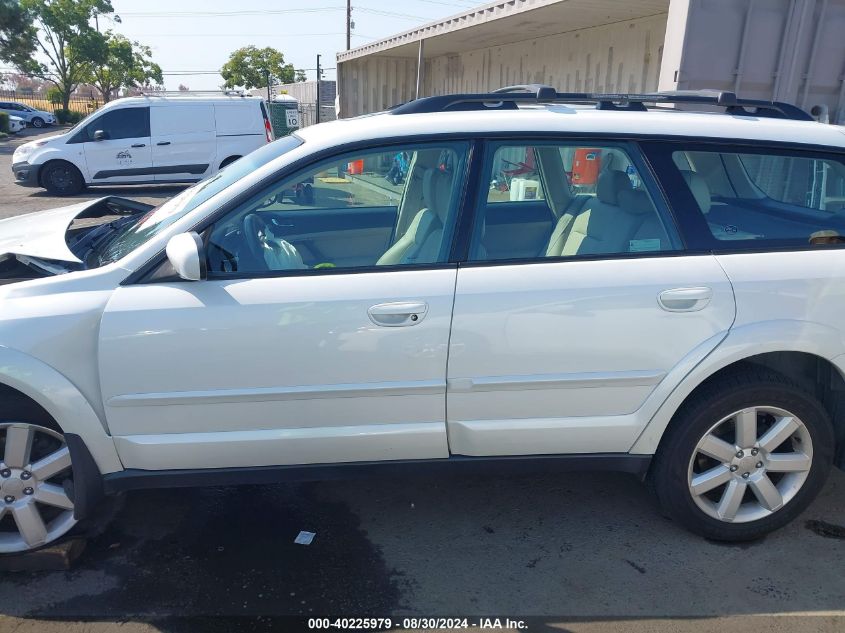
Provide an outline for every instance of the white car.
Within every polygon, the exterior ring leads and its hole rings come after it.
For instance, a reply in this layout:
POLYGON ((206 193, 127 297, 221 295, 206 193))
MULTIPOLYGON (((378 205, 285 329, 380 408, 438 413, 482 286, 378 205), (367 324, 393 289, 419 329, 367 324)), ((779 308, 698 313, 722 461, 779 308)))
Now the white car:
POLYGON ((377 115, 313 126, 267 145, 157 207, 112 197, 0 221, 0 388, 3 394, 0 551, 24 551, 56 540, 92 514, 102 496, 136 488, 282 481, 364 470, 387 476, 399 469, 613 469, 648 479, 666 513, 697 534, 724 540, 750 540, 788 523, 811 503, 833 466, 845 464, 845 278, 845 134, 785 104, 738 101, 734 95, 572 96, 533 86, 526 92, 429 97, 377 115), (725 107, 728 113, 682 112, 663 107, 671 102, 725 107))
POLYGON ((26 128, 26 121, 19 117, 15 116, 9 116, 9 133, 16 133, 26 128))
POLYGON ((18 102, 0 101, 0 110, 5 112, 12 116, 16 116, 22 119, 28 124, 36 128, 41 128, 48 125, 52 125, 57 123, 56 116, 52 113, 35 109, 28 105, 18 102))
POLYGON ((164 94, 124 98, 110 102, 64 133, 23 144, 13 153, 12 170, 16 184, 29 187, 42 187, 55 195, 75 195, 87 186, 100 185, 156 184, 196 182, 211 175, 274 138, 264 102, 258 98, 220 94, 215 96, 177 96, 164 94))

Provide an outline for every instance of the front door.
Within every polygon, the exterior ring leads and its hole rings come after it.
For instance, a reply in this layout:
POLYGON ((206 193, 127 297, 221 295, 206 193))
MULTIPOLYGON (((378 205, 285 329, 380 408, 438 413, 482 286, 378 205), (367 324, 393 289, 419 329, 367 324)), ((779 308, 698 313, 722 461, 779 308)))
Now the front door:
POLYGON ((72 138, 71 143, 83 143, 85 158, 88 174, 87 183, 92 184, 153 182, 150 130, 149 107, 128 107, 108 110, 90 122, 72 138))
POLYGON ((125 467, 151 469, 229 467, 446 457, 445 394, 446 363, 456 272, 448 257, 457 206, 464 179, 467 145, 453 143, 383 149, 336 157, 268 186, 203 232, 207 246, 209 279, 197 282, 176 281, 120 286, 107 306, 100 329, 101 382, 108 424, 125 467))
POLYGON ((702 358, 724 338, 733 320, 736 308, 729 280, 712 255, 683 256, 670 217, 665 212, 634 145, 584 141, 536 144, 537 166, 508 175, 508 156, 525 153, 518 143, 502 143, 488 147, 485 170, 493 183, 485 202, 481 201, 468 264, 459 269, 450 348, 447 401, 450 448, 455 454, 484 455, 627 452, 648 420, 643 404, 663 381, 679 380, 677 367, 702 358), (510 232, 522 236, 524 222, 533 226, 538 204, 545 204, 545 214, 555 218, 553 230, 534 245, 519 244, 522 251, 530 246, 533 256, 514 255, 506 244, 488 243, 485 229, 495 217, 500 241, 505 218, 496 206, 503 204, 510 216, 510 232), (572 178, 572 163, 586 148, 597 164, 596 178, 572 178))

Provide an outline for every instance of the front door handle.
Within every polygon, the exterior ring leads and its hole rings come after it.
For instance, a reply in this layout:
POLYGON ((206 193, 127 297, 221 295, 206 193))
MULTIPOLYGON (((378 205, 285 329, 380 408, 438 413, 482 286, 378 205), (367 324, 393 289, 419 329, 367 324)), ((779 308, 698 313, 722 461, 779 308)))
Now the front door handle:
POLYGON ((142 148, 146 146, 146 144, 142 143, 138 143, 130 145, 133 148, 142 148))
POLYGON ((712 289, 708 287, 692 287, 688 288, 679 288, 666 290, 660 293, 658 297, 658 304, 665 310, 672 312, 692 312, 701 310, 709 304, 713 293, 712 289))
POLYGON ((406 302, 396 302, 384 303, 371 306, 368 310, 368 315, 371 321, 379 326, 392 327, 410 326, 418 324, 426 316, 428 309, 428 305, 424 302, 417 302, 410 301, 406 302))
POLYGON ((161 141, 156 143, 157 146, 163 146, 170 145, 171 142, 169 141, 161 141))

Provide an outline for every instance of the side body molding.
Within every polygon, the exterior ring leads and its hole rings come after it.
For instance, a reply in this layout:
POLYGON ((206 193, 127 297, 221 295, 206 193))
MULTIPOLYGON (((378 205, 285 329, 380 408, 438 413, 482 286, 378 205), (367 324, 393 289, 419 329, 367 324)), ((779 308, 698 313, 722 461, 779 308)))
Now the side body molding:
POLYGON ((42 406, 58 423, 64 432, 79 435, 88 448, 102 474, 123 470, 112 439, 107 432, 104 425, 89 403, 76 387, 63 375, 43 362, 21 352, 4 346, 0 346, 0 382, 25 394, 42 406))
MULTIPOLYGON (((706 379, 731 364, 763 353, 791 351, 812 354, 832 361, 838 356, 845 354, 845 342, 839 330, 816 322, 796 320, 772 320, 752 323, 732 328, 723 342, 691 369, 664 400, 629 451, 634 454, 652 454, 656 452, 662 436, 675 413, 687 397, 706 379)), ((843 366, 839 363, 838 370, 843 372, 843 366)))

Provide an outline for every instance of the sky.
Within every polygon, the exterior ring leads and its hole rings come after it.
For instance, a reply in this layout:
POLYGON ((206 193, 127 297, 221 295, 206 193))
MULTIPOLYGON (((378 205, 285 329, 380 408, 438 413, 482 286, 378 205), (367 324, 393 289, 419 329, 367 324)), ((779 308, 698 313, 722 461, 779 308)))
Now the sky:
MULTIPOLYGON (((335 79, 335 54, 345 49, 346 0, 239 0, 235 2, 220 0, 111 0, 116 13, 120 18, 120 23, 106 17, 100 19, 100 30, 112 29, 152 48, 152 59, 164 69, 165 89, 176 90, 181 83, 193 90, 218 89, 223 80, 217 73, 233 50, 247 45, 268 46, 281 50, 286 61, 305 70, 309 79, 316 79, 316 55, 322 54, 321 64, 326 70, 324 79, 335 79)), ((483 3, 483 0, 353 0, 353 48, 443 17, 450 16, 483 3)))

